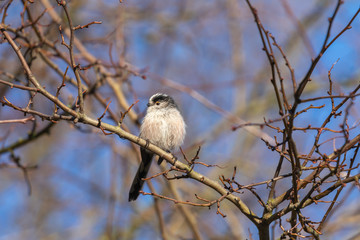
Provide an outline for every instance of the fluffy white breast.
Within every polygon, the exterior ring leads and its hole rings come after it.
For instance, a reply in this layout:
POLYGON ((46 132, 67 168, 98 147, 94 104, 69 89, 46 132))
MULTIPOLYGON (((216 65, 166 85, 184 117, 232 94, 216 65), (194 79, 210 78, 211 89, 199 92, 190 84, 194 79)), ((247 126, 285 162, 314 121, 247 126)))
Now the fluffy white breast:
POLYGON ((185 135, 185 128, 186 126, 182 117, 178 109, 174 108, 170 108, 160 109, 153 110, 149 108, 141 126, 140 133, 140 137, 144 139, 148 139, 152 143, 156 145, 165 150, 170 151, 180 146, 183 142, 185 135))

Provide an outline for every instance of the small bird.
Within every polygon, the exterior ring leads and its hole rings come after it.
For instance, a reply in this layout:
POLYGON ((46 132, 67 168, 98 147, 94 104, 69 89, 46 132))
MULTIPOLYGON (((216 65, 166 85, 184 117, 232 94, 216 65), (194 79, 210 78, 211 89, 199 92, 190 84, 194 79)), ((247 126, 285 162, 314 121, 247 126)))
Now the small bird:
MULTIPOLYGON (((147 105, 147 111, 141 126, 139 137, 169 152, 179 147, 183 143, 186 132, 186 125, 176 103, 173 98, 166 94, 161 93, 157 93, 151 96, 147 105)), ((129 201, 136 200, 139 195, 139 191, 141 190, 144 183, 143 179, 147 176, 152 160, 154 154, 150 151, 142 147, 140 149, 142 160, 135 176, 129 192, 129 201)), ((158 162, 159 166, 163 160, 160 156, 158 162)))

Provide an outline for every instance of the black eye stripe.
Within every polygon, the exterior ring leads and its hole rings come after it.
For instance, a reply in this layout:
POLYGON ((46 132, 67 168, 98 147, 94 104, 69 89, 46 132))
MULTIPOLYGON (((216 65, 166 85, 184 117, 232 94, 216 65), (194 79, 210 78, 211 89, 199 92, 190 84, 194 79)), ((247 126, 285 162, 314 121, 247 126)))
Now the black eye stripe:
POLYGON ((166 103, 165 106, 168 107, 173 107, 177 108, 177 106, 173 98, 166 94, 155 94, 150 98, 149 103, 159 105, 158 102, 162 103, 166 103))
POLYGON ((158 96, 157 96, 153 98, 153 102, 162 101, 168 101, 170 98, 168 96, 160 95, 158 96))

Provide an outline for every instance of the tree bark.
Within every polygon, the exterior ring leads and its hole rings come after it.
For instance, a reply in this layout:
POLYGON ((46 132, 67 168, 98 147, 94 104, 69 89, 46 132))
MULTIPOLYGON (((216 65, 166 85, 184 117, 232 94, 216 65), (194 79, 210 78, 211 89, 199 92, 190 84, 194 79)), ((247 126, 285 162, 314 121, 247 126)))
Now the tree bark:
POLYGON ((265 225, 264 223, 259 225, 258 224, 259 237, 260 240, 270 240, 269 226, 270 225, 266 223, 265 225))

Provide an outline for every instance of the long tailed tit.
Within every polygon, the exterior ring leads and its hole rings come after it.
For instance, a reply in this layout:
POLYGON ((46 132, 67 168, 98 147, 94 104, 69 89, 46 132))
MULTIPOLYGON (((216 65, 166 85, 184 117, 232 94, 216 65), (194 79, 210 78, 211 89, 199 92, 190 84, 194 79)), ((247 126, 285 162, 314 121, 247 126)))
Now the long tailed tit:
MULTIPOLYGON (((140 137, 163 149, 164 150, 169 152, 179 147, 183 142, 186 133, 185 129, 186 125, 176 103, 173 98, 166 94, 161 93, 157 93, 150 97, 148 104, 147 112, 143 120, 140 130, 140 137)), ((152 160, 154 154, 152 152, 141 147, 141 156, 142 160, 134 179, 129 192, 129 201, 136 200, 139 195, 139 191, 141 190, 144 183, 143 179, 147 176, 152 160)), ((157 164, 160 164, 164 160, 160 157, 157 164)))

